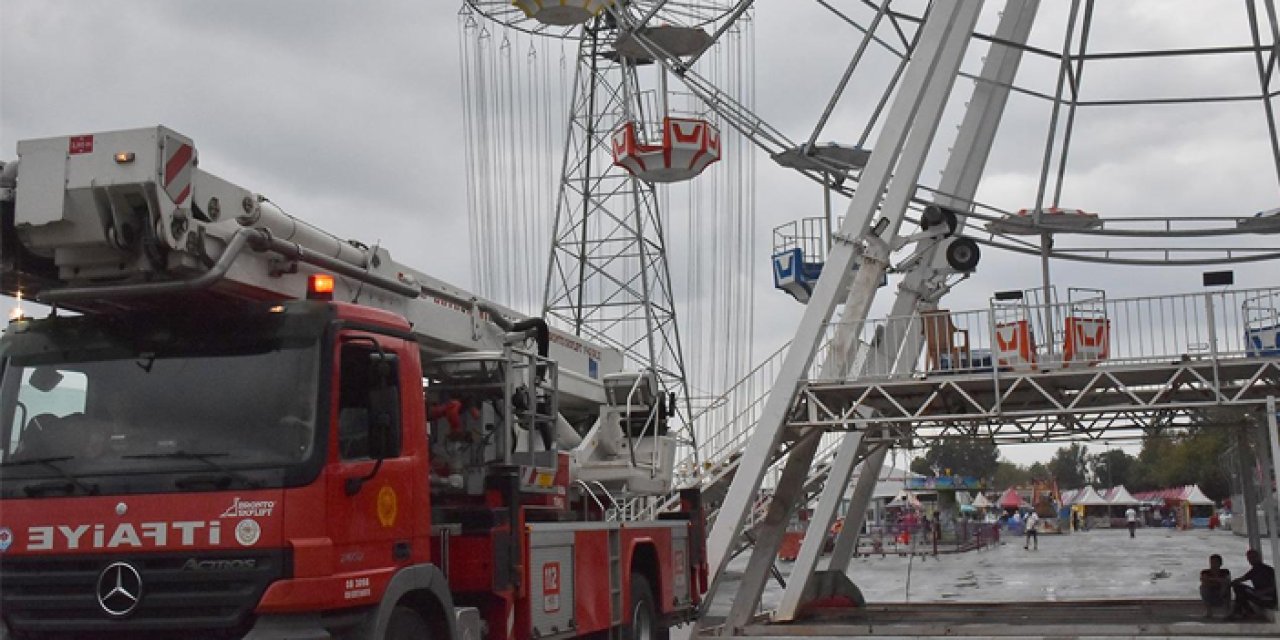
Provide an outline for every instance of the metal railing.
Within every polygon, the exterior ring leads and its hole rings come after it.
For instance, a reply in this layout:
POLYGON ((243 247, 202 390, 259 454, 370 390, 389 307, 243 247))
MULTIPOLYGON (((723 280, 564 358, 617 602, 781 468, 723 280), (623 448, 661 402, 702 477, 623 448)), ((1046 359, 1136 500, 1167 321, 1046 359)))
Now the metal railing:
POLYGON ((830 224, 826 218, 820 217, 809 217, 782 224, 773 229, 773 253, 775 254, 792 249, 801 249, 807 262, 816 263, 825 262, 828 243, 827 239, 830 235, 830 224))
MULTIPOLYGON (((693 421, 699 447, 697 452, 686 446, 680 449, 675 466, 675 486, 680 487, 698 486, 706 488, 722 480, 736 469, 737 457, 745 447, 756 426, 783 359, 790 347, 788 342, 770 354, 736 384, 722 394, 714 398, 695 414, 693 421)), ((640 515, 650 517, 678 504, 678 496, 674 494, 667 499, 655 501, 646 509, 640 510, 640 515)), ((815 463, 829 460, 834 456, 836 437, 828 434, 815 458, 815 463)), ((813 367, 820 368, 827 355, 831 341, 827 340, 816 356, 813 367)), ((775 469, 786 456, 782 456, 770 466, 775 469)))
POLYGON ((790 343, 777 349, 732 387, 709 402, 693 418, 700 450, 696 456, 690 448, 683 450, 676 463, 677 482, 689 485, 713 471, 717 465, 724 463, 744 447, 749 434, 753 431, 790 343))
POLYGON ((859 356, 867 361, 860 379, 869 380, 965 373, 991 373, 995 378, 1008 371, 1036 371, 1243 358, 1278 354, 1277 332, 1280 327, 1280 288, 1256 289, 1114 299, 1106 299, 1096 292, 1068 295, 1068 301, 1047 304, 1027 302, 1025 298, 1006 301, 993 300, 989 309, 956 312, 943 309, 909 316, 874 319, 859 323, 857 330, 864 345, 875 346, 895 339, 897 344, 925 344, 908 372, 895 374, 893 365, 903 352, 862 347, 859 356))

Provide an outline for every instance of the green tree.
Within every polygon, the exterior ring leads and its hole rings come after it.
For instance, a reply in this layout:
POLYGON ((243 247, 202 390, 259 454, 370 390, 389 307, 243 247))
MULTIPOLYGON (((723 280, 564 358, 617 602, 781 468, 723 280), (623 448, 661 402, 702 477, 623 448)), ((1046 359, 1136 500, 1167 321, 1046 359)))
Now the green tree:
POLYGON ((1221 465, 1222 457, 1230 444, 1229 435, 1224 428, 1207 427, 1194 432, 1184 441, 1189 473, 1186 484, 1198 484, 1209 499, 1222 500, 1230 495, 1229 472, 1221 465))
POLYGON ((1229 429, 1216 425, 1177 431, 1168 431, 1144 437, 1143 445, 1130 478, 1132 482, 1129 486, 1130 490, 1140 491, 1194 484, 1199 485, 1210 499, 1220 500, 1228 496, 1229 490, 1227 474, 1221 467, 1221 457, 1229 442, 1229 429))
POLYGON ((992 487, 998 489, 1002 489, 1014 486, 1019 486, 1029 484, 1031 477, 1027 469, 1007 460, 1002 459, 998 461, 997 466, 992 478, 992 487))
POLYGON ((1132 483, 1128 488, 1138 491, 1146 491, 1171 486, 1166 483, 1169 478, 1169 462, 1173 455, 1174 443, 1172 435, 1161 431, 1161 433, 1149 434, 1143 438, 1143 445, 1137 457, 1136 467, 1131 478, 1132 483))
POLYGON ((1047 470, 1051 479, 1057 482, 1060 488, 1077 488, 1083 486, 1087 480, 1087 447, 1073 442, 1069 447, 1061 447, 1056 451, 1054 457, 1048 462, 1047 470))
POLYGON ((909 466, 910 472, 916 474, 928 477, 932 477, 935 475, 927 460, 923 457, 914 457, 909 466))
MULTIPOLYGON (((937 471, 942 474, 970 476, 982 479, 991 478, 995 473, 999 457, 999 451, 996 444, 990 440, 962 438, 946 438, 937 441, 929 447, 923 459, 928 469, 937 471)), ((913 470, 917 467, 913 461, 913 470)))
POLYGON ((1043 482, 1049 480, 1051 476, 1045 464, 1037 461, 1031 464, 1028 468, 1028 474, 1031 480, 1043 482))
POLYGON ((1124 485, 1129 489, 1139 491, 1148 489, 1139 482, 1138 473, 1139 460, 1120 449, 1109 449, 1107 451, 1089 456, 1088 463, 1090 468, 1091 482, 1096 485, 1106 487, 1124 485))

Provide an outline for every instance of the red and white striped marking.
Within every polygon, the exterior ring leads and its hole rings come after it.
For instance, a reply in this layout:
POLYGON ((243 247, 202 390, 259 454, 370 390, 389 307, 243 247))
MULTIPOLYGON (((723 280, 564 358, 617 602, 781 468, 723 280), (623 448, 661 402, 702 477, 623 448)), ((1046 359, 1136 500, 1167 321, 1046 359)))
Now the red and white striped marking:
POLYGON ((164 155, 164 165, 162 186, 166 192, 175 204, 183 204, 190 195, 192 170, 194 166, 194 149, 191 144, 182 141, 172 136, 165 136, 163 149, 164 155))

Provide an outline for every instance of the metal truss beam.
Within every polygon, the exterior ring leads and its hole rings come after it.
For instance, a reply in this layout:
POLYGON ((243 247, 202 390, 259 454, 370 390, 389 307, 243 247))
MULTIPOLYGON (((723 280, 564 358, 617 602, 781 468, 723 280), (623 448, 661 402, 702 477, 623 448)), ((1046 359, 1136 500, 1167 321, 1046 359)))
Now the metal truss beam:
POLYGON ((1280 359, 1241 358, 1126 366, 1118 369, 1098 368, 1044 372, 1002 372, 949 376, 931 376, 923 379, 863 381, 845 383, 815 382, 803 386, 800 392, 805 402, 812 406, 811 419, 792 421, 792 427, 860 430, 871 424, 911 424, 916 432, 951 429, 964 422, 985 424, 996 436, 1050 419, 1063 423, 1096 420, 1106 416, 1147 414, 1231 406, 1256 407, 1264 403, 1280 378, 1280 359), (870 419, 859 412, 860 407, 875 409, 876 415, 870 419))

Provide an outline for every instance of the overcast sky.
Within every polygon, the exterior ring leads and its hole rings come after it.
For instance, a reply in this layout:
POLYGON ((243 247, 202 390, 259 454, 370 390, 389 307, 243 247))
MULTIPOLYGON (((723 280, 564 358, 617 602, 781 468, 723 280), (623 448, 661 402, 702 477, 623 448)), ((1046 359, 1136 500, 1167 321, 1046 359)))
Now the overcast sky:
MULTIPOLYGON (((449 0, 382 0, 371 2, 312 0, 223 0, 212 2, 161 0, 4 0, 0 8, 0 157, 11 158, 20 139, 163 124, 194 138, 203 168, 279 202, 287 210, 337 235, 385 245, 397 259, 462 287, 470 286, 456 2, 449 0)), ((1262 108, 1257 102, 1212 107, 1106 108, 1080 112, 1063 204, 1115 216, 1243 215, 1280 205, 1262 108)), ((855 33, 816 4, 797 0, 762 0, 756 10, 758 111, 795 141, 806 138, 857 42, 855 33)), ((1150 0, 1101 4, 1093 23, 1092 51, 1246 44, 1248 36, 1240 1, 1175 2, 1150 0)), ((1093 99, 1259 91, 1252 56, 1089 66, 1083 85, 1093 99)), ((759 157, 758 355, 791 338, 802 307, 771 288, 767 257, 771 228, 793 219, 821 214, 819 187, 759 157)), ((978 199, 1011 211, 1032 205, 1046 136, 1047 104, 1022 96, 1013 99, 978 199)), ((1068 264, 1054 266, 1059 286, 1105 287, 1111 296, 1199 291, 1200 269, 1085 267, 1068 264)), ((946 303, 953 309, 984 308, 992 291, 1037 286, 1040 273, 1035 259, 987 253, 977 275, 955 291, 946 303)), ((851 142, 859 136, 878 88, 869 80, 853 86, 820 140, 851 142)), ((1051 50, 1061 49, 1065 3, 1046 2, 1032 42, 1051 50)), ((1018 83, 1051 93, 1057 71, 1049 62, 1028 60, 1018 83)), ((1237 285, 1275 285, 1275 264, 1236 267, 1237 285)), ((944 126, 923 181, 934 182, 955 126, 944 126)), ((1000 3, 991 1, 980 25, 991 31, 1000 3)), ((963 98, 949 108, 948 125, 957 123, 963 98)), ((975 48, 966 67, 974 71, 983 51, 975 48)), ((1009 452, 1019 462, 1045 455, 1009 452)), ((891 296, 882 292, 876 308, 886 307, 891 296)), ((1248 241, 1277 246, 1274 238, 1248 241)))

